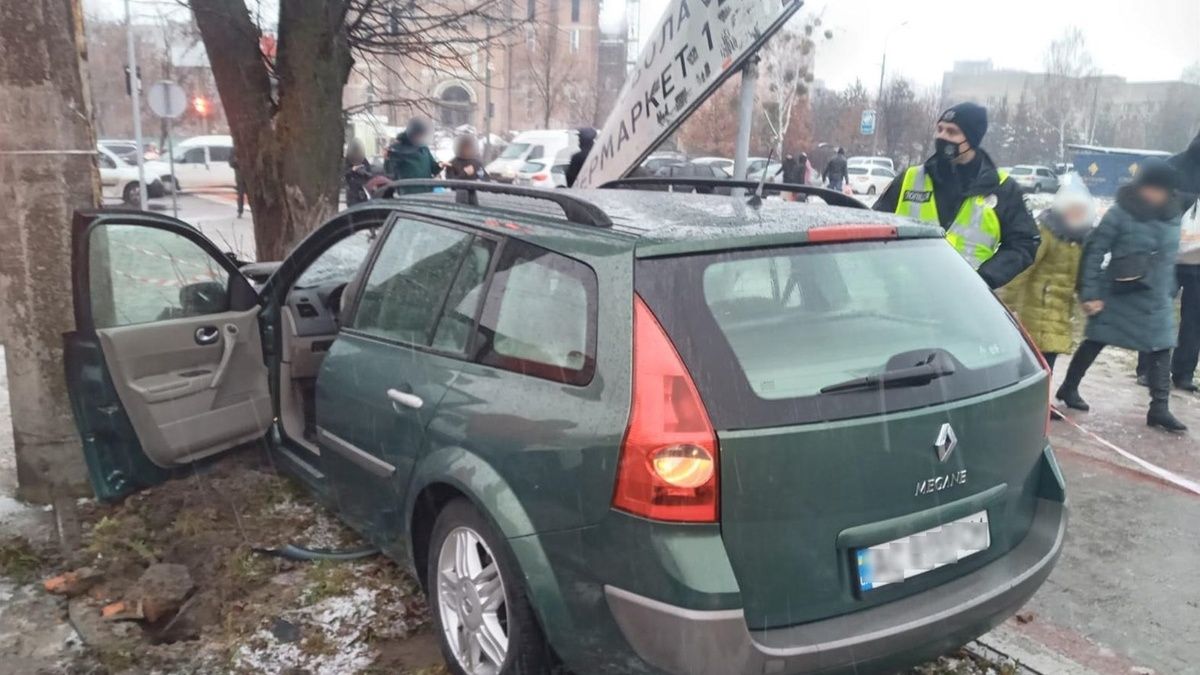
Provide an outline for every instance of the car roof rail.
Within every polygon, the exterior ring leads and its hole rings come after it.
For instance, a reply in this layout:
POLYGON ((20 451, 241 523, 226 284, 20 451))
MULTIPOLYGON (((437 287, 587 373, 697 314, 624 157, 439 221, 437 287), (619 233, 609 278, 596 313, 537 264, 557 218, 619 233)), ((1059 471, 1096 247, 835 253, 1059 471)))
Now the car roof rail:
POLYGON ((413 188, 428 189, 441 188, 454 191, 457 203, 478 206, 478 193, 482 192, 520 197, 554 202, 562 209, 566 218, 575 223, 602 228, 610 228, 614 225, 608 215, 596 205, 564 191, 515 186, 484 181, 443 180, 427 179, 408 179, 390 182, 380 187, 375 194, 376 198, 395 198, 397 190, 405 190, 413 188))
MULTIPOLYGON (((600 189, 642 189, 660 186, 674 187, 711 188, 743 188, 754 194, 760 186, 759 181, 723 179, 679 177, 632 177, 613 180, 600 185, 600 189)), ((816 186, 781 183, 765 183, 761 186, 764 192, 785 192, 810 195, 822 198, 828 205, 841 206, 859 209, 869 209, 861 201, 840 192, 816 186)))

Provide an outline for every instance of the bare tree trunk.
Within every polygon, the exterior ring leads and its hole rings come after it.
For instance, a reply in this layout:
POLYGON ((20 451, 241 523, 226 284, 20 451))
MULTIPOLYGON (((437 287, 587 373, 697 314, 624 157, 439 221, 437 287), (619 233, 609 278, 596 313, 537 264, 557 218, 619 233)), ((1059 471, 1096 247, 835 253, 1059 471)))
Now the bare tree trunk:
POLYGON ((83 461, 62 371, 62 334, 73 330, 70 223, 74 209, 93 208, 99 203, 90 103, 83 77, 84 40, 79 0, 25 0, 0 3, 0 44, 18 47, 0 52, 0 214, 0 325, 0 341, 4 344, 7 363, 19 492, 23 498, 45 503, 67 495, 88 494, 83 461))
POLYGON ((258 260, 281 260, 294 245, 336 210, 344 135, 341 98, 352 65, 345 24, 346 0, 291 0, 281 3, 276 60, 277 94, 272 91, 271 72, 258 44, 261 36, 243 0, 190 0, 229 122, 253 217, 258 260))

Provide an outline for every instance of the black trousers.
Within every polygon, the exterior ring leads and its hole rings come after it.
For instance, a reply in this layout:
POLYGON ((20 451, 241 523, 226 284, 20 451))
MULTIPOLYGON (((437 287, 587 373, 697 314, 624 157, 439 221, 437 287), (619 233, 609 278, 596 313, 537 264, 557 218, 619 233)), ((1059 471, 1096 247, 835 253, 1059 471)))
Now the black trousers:
POLYGON ((1179 330, 1178 343, 1172 359, 1171 372, 1176 383, 1185 383, 1193 380, 1200 355, 1200 265, 1176 265, 1177 280, 1182 289, 1181 296, 1181 318, 1179 330))
MULTIPOLYGON (((1170 365, 1171 361, 1171 350, 1167 349, 1154 352, 1144 352, 1139 354, 1139 369, 1144 366, 1145 372, 1149 379, 1151 398, 1151 408, 1160 407, 1167 408, 1171 385, 1170 365)), ((1068 389, 1076 389, 1089 368, 1106 345, 1093 340, 1085 340, 1076 351, 1072 358, 1062 386, 1068 389)))
POLYGON ((1042 355, 1045 359, 1051 371, 1053 371, 1055 365, 1056 359, 1059 354, 1056 352, 1042 352, 1042 355))

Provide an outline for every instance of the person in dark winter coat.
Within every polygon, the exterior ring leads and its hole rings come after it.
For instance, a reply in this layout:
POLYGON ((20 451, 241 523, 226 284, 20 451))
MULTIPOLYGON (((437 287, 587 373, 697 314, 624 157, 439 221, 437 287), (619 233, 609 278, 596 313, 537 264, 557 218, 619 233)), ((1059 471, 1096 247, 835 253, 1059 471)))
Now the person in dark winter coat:
POLYGON ((896 177, 874 204, 875 210, 902 214, 939 225, 947 231, 947 239, 993 289, 1003 287, 1033 263, 1041 241, 1038 228, 1026 206, 1019 184, 1000 174, 993 160, 980 146, 988 126, 986 109, 976 104, 964 103, 947 109, 937 122, 936 153, 922 165, 911 167, 896 177))
POLYGON ((453 180, 489 180, 487 173, 479 157, 478 143, 474 136, 465 133, 457 138, 455 144, 455 156, 445 167, 445 178, 453 180))
POLYGON ((1151 402, 1146 424, 1179 433, 1187 429, 1169 412, 1170 377, 1170 351, 1177 341, 1173 297, 1176 288, 1174 262, 1179 247, 1181 210, 1175 190, 1176 170, 1162 160, 1145 162, 1132 183, 1119 189, 1116 202, 1086 241, 1080 266, 1079 297, 1088 319, 1084 341, 1074 355, 1065 378, 1055 396, 1071 408, 1085 411, 1090 408, 1077 391, 1080 381, 1103 348, 1110 345, 1148 353, 1151 402))
POLYGON ((594 128, 586 127, 582 127, 577 130, 579 139, 579 150, 571 155, 565 176, 567 187, 573 187, 578 176, 588 155, 594 144, 597 133, 594 128))
POLYGON ((236 204, 236 211, 238 219, 243 217, 246 198, 246 184, 239 167, 236 148, 232 148, 230 152, 229 165, 234 172, 235 180, 236 204))
POLYGON ((836 154, 827 164, 823 176, 830 189, 837 191, 841 191, 848 172, 848 166, 844 148, 839 147, 836 154))
POLYGON ((385 172, 391 180, 416 179, 428 179, 438 174, 442 169, 441 165, 436 161, 426 144, 429 130, 427 124, 422 120, 415 118, 408 123, 405 131, 400 133, 395 141, 388 148, 384 166, 385 172))
MULTIPOLYGON (((1176 268, 1177 281, 1182 290, 1180 302, 1181 316, 1178 344, 1172 359, 1172 378, 1175 386, 1185 391, 1194 392, 1200 390, 1195 381, 1195 373, 1200 356, 1200 239, 1200 233, 1193 227, 1185 227, 1181 234, 1183 241, 1176 268)), ((1200 136, 1199 133, 1186 150, 1166 160, 1177 170, 1178 188, 1185 209, 1200 209, 1200 136)), ((1196 223, 1195 213, 1189 213, 1193 218, 1187 222, 1196 223)))
POLYGON ((346 188, 346 203, 347 207, 369 200, 369 195, 366 188, 367 181, 372 178, 370 162, 366 158, 362 143, 355 138, 349 145, 345 158, 344 177, 346 188))

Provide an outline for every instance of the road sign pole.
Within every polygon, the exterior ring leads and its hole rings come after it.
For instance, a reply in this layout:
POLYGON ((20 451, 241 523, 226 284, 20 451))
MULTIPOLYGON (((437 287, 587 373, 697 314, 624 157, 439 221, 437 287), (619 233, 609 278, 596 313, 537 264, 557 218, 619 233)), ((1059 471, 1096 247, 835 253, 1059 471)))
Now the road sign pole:
POLYGON ((173 217, 178 218, 178 182, 175 175, 174 153, 173 142, 171 117, 165 117, 166 127, 166 136, 170 175, 172 184, 169 186, 172 194, 172 205, 173 217))
MULTIPOLYGON (((754 97, 758 72, 758 56, 752 56, 746 63, 742 70, 742 77, 738 111, 738 124, 735 144, 734 163, 734 180, 746 180, 750 139, 754 110, 754 97)), ((740 196, 744 191, 736 187, 733 191, 734 196, 740 196)))
POLYGON ((125 8, 127 28, 127 57, 129 63, 134 134, 137 151, 137 165, 138 169, 140 208, 144 209, 148 208, 147 199, 147 191, 145 177, 144 151, 140 113, 140 80, 137 66, 130 0, 125 0, 125 8))

